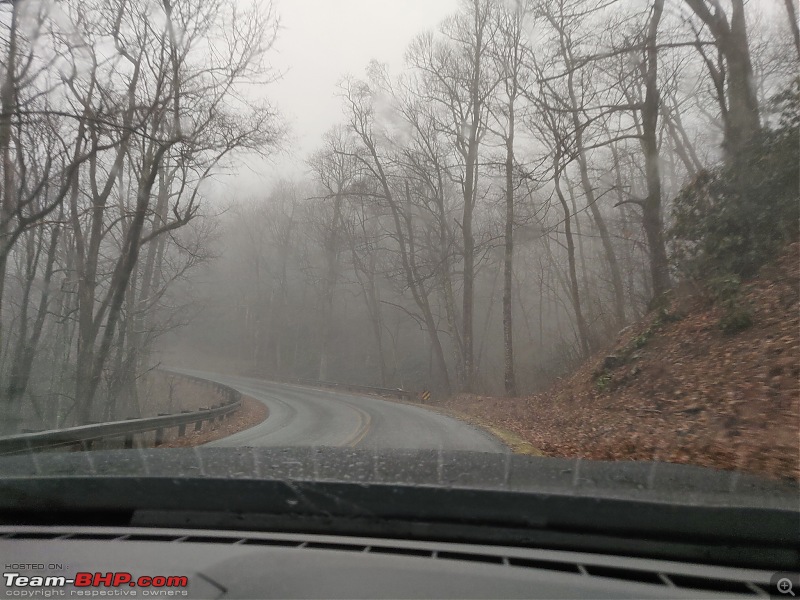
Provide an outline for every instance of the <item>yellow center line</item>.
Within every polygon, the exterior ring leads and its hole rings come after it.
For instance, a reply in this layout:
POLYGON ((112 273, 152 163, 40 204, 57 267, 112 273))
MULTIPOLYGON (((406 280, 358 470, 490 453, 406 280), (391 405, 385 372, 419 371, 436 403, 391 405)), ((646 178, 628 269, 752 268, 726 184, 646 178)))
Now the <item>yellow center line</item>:
POLYGON ((350 405, 350 407, 357 411, 361 418, 361 423, 351 438, 343 443, 344 446, 355 447, 358 443, 362 441, 369 431, 371 423, 371 416, 366 412, 354 406, 350 405))

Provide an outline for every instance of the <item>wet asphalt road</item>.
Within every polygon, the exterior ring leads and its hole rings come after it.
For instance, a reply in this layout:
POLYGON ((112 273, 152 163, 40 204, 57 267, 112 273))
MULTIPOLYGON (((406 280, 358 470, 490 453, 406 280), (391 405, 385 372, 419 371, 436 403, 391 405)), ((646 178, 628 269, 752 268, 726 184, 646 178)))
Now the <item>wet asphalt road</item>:
POLYGON ((208 444, 217 447, 264 447, 311 446, 354 447, 365 449, 405 449, 458 450, 484 452, 509 452, 508 448, 489 433, 458 420, 419 407, 371 397, 249 378, 176 368, 172 370, 225 384, 265 404, 269 411, 269 417, 262 423, 244 431, 208 444))

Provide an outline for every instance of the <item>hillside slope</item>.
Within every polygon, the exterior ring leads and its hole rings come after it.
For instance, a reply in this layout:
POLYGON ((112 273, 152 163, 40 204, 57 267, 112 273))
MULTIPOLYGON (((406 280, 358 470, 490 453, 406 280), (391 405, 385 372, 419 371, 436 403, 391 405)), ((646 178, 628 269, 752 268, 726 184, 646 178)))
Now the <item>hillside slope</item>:
POLYGON ((676 294, 665 312, 651 313, 641 322, 624 330, 616 342, 590 359, 579 370, 544 394, 514 399, 460 395, 442 402, 446 407, 511 430, 548 455, 602 459, 657 460, 755 472, 783 478, 800 478, 800 246, 795 242, 778 261, 761 269, 757 278, 743 284, 740 291, 741 305, 748 306, 753 325, 735 334, 726 334, 719 325, 725 310, 700 294, 676 294))

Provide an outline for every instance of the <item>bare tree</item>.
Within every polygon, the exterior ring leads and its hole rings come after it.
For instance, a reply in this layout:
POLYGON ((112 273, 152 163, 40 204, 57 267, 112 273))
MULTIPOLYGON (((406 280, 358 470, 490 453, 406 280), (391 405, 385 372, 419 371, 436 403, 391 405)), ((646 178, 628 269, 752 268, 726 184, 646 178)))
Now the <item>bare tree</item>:
POLYGON ((488 104, 498 82, 495 73, 490 73, 487 65, 489 48, 494 33, 492 29, 494 4, 491 0, 465 0, 463 10, 444 24, 443 34, 447 41, 437 43, 431 35, 419 38, 408 54, 411 65, 424 74, 429 86, 430 99, 442 105, 448 120, 441 123, 441 128, 451 134, 454 147, 462 162, 461 168, 455 176, 463 193, 463 206, 460 226, 463 244, 464 275, 463 279, 462 326, 464 389, 470 392, 474 383, 474 345, 473 324, 476 244, 473 232, 473 217, 477 199, 479 168, 479 150, 485 130, 488 104))
POLYGON ((654 0, 653 7, 646 38, 645 96, 642 108, 642 147, 646 163, 647 197, 642 204, 644 229, 647 236, 650 259, 650 271, 653 288, 653 297, 658 298, 671 288, 669 268, 664 238, 662 212, 662 196, 658 141, 658 121, 660 101, 660 95, 658 87, 658 55, 657 40, 659 24, 663 13, 664 0, 654 0))
POLYGON ((309 164, 325 195, 322 200, 332 202, 332 210, 328 213, 322 211, 324 222, 320 224, 325 259, 326 263, 322 296, 321 325, 321 345, 318 375, 319 380, 324 381, 328 379, 328 367, 331 339, 331 331, 334 295, 338 277, 338 262, 344 226, 342 217, 344 199, 356 175, 356 164, 352 150, 349 146, 345 129, 338 126, 325 135, 325 146, 312 157, 309 164))
MULTIPOLYGON (((32 9, 32 3, 12 3, 9 34, 3 50, 5 75, 1 91, 0 140, 4 153, 0 242, 0 286, 5 285, 7 259, 18 252, 18 239, 38 247, 26 271, 42 275, 44 288, 29 330, 30 285, 23 285, 25 325, 12 333, 17 340, 5 388, 16 403, 23 392, 48 318, 51 283, 60 256, 66 263, 62 291, 74 295, 74 301, 62 304, 61 320, 75 323, 76 347, 64 338, 64 365, 74 364, 72 395, 74 421, 86 422, 100 414, 93 404, 105 372, 114 391, 135 385, 137 371, 146 367, 148 331, 155 327, 153 308, 168 282, 196 263, 199 253, 184 245, 191 257, 170 276, 163 269, 168 243, 180 245, 174 233, 196 218, 202 197, 202 184, 232 151, 244 148, 260 152, 273 147, 281 134, 271 107, 237 93, 242 82, 270 78, 263 58, 276 34, 276 22, 268 6, 254 5, 243 9, 227 0, 137 0, 121 3, 110 0, 94 0, 90 3, 61 2, 58 18, 52 18, 44 4, 32 9), (17 24, 25 10, 28 23, 26 39, 17 24), (63 223, 45 221, 62 206, 63 223), (224 30, 234 23, 234 35, 224 30)), ((112 415, 116 408, 107 404, 102 414, 112 415)))
MULTIPOLYGON (((572 230, 572 221, 574 217, 562 189, 563 174, 570 161, 569 144, 569 123, 571 119, 564 113, 546 109, 550 102, 544 89, 540 89, 540 96, 529 96, 538 106, 537 114, 529 119, 530 125, 538 132, 540 140, 545 144, 551 161, 551 173, 554 192, 561 206, 563 217, 557 225, 563 225, 567 255, 569 281, 563 285, 567 290, 577 326, 577 336, 582 357, 587 357, 591 351, 589 329, 583 311, 578 277, 574 238, 572 230)), ((538 78, 542 79, 540 70, 538 78)))
POLYGON ((798 59, 800 59, 800 27, 798 24, 797 13, 794 0, 784 0, 788 18, 789 24, 792 34, 796 51, 798 55, 798 59))
POLYGON ((605 118, 609 107, 596 100, 597 95, 590 87, 591 75, 579 68, 579 61, 575 55, 575 43, 572 33, 582 20, 592 17, 593 13, 605 7, 605 3, 593 3, 587 6, 582 3, 569 5, 563 0, 559 0, 554 8, 544 7, 542 11, 549 23, 557 33, 559 53, 563 62, 566 98, 550 110, 567 110, 571 116, 574 134, 575 156, 579 171, 581 185, 588 207, 597 226, 611 275, 614 298, 614 313, 617 327, 621 328, 625 322, 625 303, 621 272, 609 230, 598 204, 599 200, 593 183, 590 179, 587 146, 600 144, 587 144, 585 140, 591 123, 605 118), (592 112, 600 114, 586 115, 592 109, 591 102, 599 103, 600 107, 592 112), (581 89, 579 101, 578 85, 581 89))
POLYGON ((381 387, 388 385, 389 379, 387 361, 385 356, 383 336, 384 322, 382 314, 380 290, 378 284, 378 253, 381 240, 376 211, 370 209, 367 197, 356 194, 348 203, 348 217, 344 220, 354 275, 361 290, 374 340, 381 387))
POLYGON ((490 52, 502 82, 503 99, 498 99, 497 108, 494 112, 501 130, 500 134, 505 146, 504 172, 505 178, 505 207, 503 277, 503 339, 504 361, 504 384, 506 396, 517 396, 513 346, 513 272, 515 212, 515 191, 519 184, 516 176, 515 139, 518 105, 523 96, 523 90, 527 85, 528 73, 525 60, 525 50, 528 46, 524 31, 530 24, 532 9, 530 2, 520 2, 512 8, 501 8, 497 13, 496 35, 490 52))
POLYGON ((450 381, 447 364, 432 309, 428 292, 418 271, 415 231, 411 209, 411 193, 407 180, 401 180, 401 189, 395 192, 384 158, 379 151, 376 133, 374 127, 371 90, 365 82, 347 81, 344 86, 343 95, 348 115, 348 125, 363 147, 363 152, 356 155, 377 188, 377 193, 368 188, 369 193, 373 193, 386 202, 390 212, 394 237, 398 247, 403 275, 408 289, 412 295, 414 302, 422 314, 422 321, 430 340, 442 388, 449 393, 450 381))
POLYGON ((697 46, 713 78, 719 87, 725 86, 725 97, 720 107, 725 129, 725 149, 730 155, 739 152, 761 129, 758 103, 755 89, 746 24, 744 0, 731 0, 731 13, 730 20, 718 0, 685 0, 686 4, 708 29, 713 37, 721 57, 724 57, 724 66, 714 64, 699 42, 697 46))

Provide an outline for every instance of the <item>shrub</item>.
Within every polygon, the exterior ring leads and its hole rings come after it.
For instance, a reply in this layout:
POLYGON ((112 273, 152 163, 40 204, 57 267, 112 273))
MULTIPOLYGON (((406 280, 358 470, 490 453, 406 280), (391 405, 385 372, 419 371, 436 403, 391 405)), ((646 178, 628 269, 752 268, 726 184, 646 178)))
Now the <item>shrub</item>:
POLYGON ((720 318, 719 325, 722 331, 727 335, 733 335, 750 327, 753 323, 753 317, 751 309, 745 302, 736 300, 726 303, 722 317, 720 318))
POLYGON ((734 274, 724 274, 715 276, 709 279, 706 286, 711 295, 712 300, 717 303, 722 303, 730 301, 734 299, 738 296, 741 284, 741 278, 734 274))
POLYGON ((773 105, 781 115, 778 127, 766 130, 751 142, 749 146, 718 168, 700 172, 675 200, 672 212, 674 226, 668 231, 673 265, 682 275, 695 279, 734 275, 744 278, 751 277, 788 242, 797 239, 800 216, 798 190, 800 186, 800 166, 798 159, 800 112, 800 77, 789 89, 773 99, 773 105))
POLYGON ((748 328, 753 325, 753 313, 749 303, 741 294, 741 279, 736 274, 725 274, 712 277, 706 282, 705 288, 708 292, 713 303, 722 307, 722 314, 718 323, 721 330, 727 335, 732 335, 748 328))

